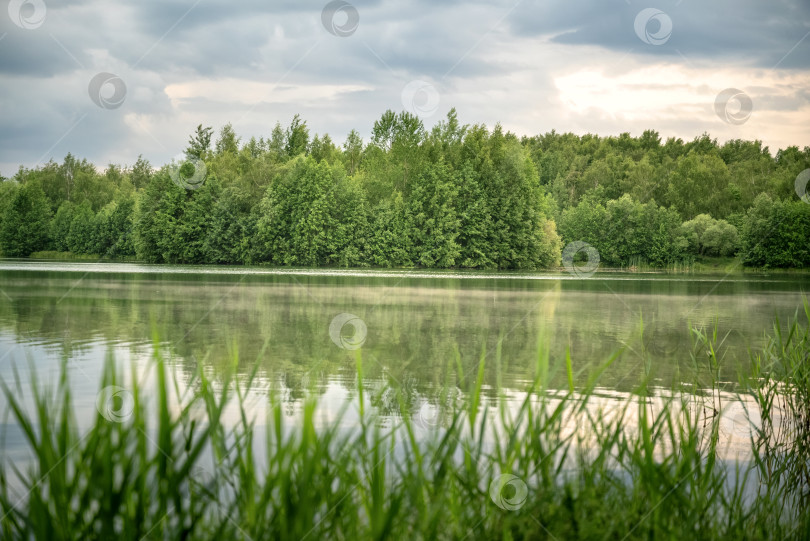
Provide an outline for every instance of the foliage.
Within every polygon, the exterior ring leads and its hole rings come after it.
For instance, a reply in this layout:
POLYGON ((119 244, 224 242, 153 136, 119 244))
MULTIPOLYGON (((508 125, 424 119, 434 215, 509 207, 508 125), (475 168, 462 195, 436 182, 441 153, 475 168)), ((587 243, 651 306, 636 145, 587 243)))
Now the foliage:
POLYGON ((141 155, 131 167, 110 164, 102 174, 91 164, 68 153, 62 164, 51 161, 33 170, 22 168, 13 178, 0 182, 0 227, 10 251, 0 246, 6 255, 51 250, 141 259, 156 262, 397 267, 402 266, 526 269, 558 266, 562 247, 574 241, 587 241, 599 250, 603 264, 611 266, 667 266, 700 258, 739 255, 746 266, 807 267, 806 213, 793 192, 794 178, 810 165, 810 148, 783 148, 774 155, 758 141, 733 140, 721 145, 705 134, 688 142, 673 137, 665 141, 652 129, 635 138, 626 133, 611 137, 552 132, 520 139, 500 126, 463 125, 453 109, 429 130, 417 115, 387 110, 374 124, 367 144, 354 129, 340 146, 327 134, 311 135, 306 121, 296 114, 286 128, 278 122, 268 136, 241 141, 229 123, 220 129, 213 144, 214 128, 198 125, 188 142, 187 157, 200 159, 183 167, 207 173, 200 187, 187 191, 172 182, 169 168, 154 169, 141 155), (21 187, 36 184, 43 192, 53 218, 45 231, 26 239, 2 223, 20 223, 20 213, 11 209, 21 187))
MULTIPOLYGON (((363 356, 356 355, 357 387, 352 399, 356 412, 347 405, 322 419, 317 391, 301 398, 293 424, 286 419, 283 398, 270 389, 264 418, 255 418, 252 390, 260 383, 254 372, 239 378, 233 376, 242 361, 235 352, 224 370, 212 377, 198 364, 189 381, 173 380, 156 335, 149 384, 135 372, 123 379, 115 358, 108 357, 96 414, 82 433, 64 367, 55 389, 43 389, 35 379, 25 402, 20 381, 3 385, 10 416, 20 429, 33 461, 28 471, 18 471, 5 457, 0 465, 0 531, 4 539, 300 539, 304 538, 377 539, 643 539, 674 538, 778 540, 808 538, 810 528, 806 511, 807 327, 794 322, 789 337, 775 337, 750 380, 750 393, 762 397, 763 430, 750 432, 755 462, 731 468, 721 460, 720 417, 712 413, 718 391, 704 397, 685 391, 656 394, 642 382, 634 396, 608 412, 599 405, 598 376, 617 359, 618 353, 603 361, 595 374, 587 374, 582 384, 569 355, 560 366, 550 364, 548 353, 538 353, 534 376, 521 400, 484 386, 485 358, 482 353, 476 374, 465 377, 449 372, 435 403, 436 421, 427 424, 409 399, 409 389, 393 383, 378 389, 365 380, 363 356), (797 430, 771 431, 768 422, 780 407, 770 396, 799 408, 782 410, 797 430), (548 373, 568 373, 568 389, 548 389, 548 373), (493 391, 501 407, 489 406, 493 391)), ((714 363, 717 337, 694 330, 699 339, 692 356, 714 363)))
MULTIPOLYGON (((787 497, 805 508, 810 501, 810 330, 793 321, 785 332, 777 319, 764 351, 753 355, 753 379, 756 383, 749 392, 761 413, 761 425, 758 429, 755 442, 756 464, 762 477, 767 480, 767 487, 784 492, 787 497)), ((804 314, 810 322, 810 304, 804 299, 804 314)))
POLYGON ((362 236, 366 229, 365 223, 366 215, 363 193, 345 176, 341 166, 331 166, 324 162, 318 163, 311 157, 301 157, 296 160, 286 176, 271 185, 261 203, 256 235, 260 258, 279 265, 317 266, 328 265, 356 265, 360 263, 362 236))
POLYGON ((80 254, 89 253, 94 253, 95 241, 94 237, 95 229, 93 222, 94 216, 92 209, 88 201, 85 201, 75 209, 66 240, 66 244, 71 252, 80 254))
POLYGON ((416 247, 411 259, 426 267, 453 267, 459 255, 459 246, 456 241, 458 236, 459 221, 456 213, 457 181, 452 177, 446 166, 440 165, 431 167, 417 178, 411 189, 410 204, 407 210, 408 228, 411 232, 411 246, 416 247))
POLYGON ((285 149, 287 157, 295 157, 306 152, 309 144, 309 131, 307 127, 306 122, 301 120, 299 115, 296 114, 285 134, 286 143, 285 144, 285 149))
POLYGON ((185 153, 188 158, 195 157, 193 158, 203 159, 210 150, 211 140, 214 128, 208 127, 203 128, 201 124, 196 128, 196 132, 189 138, 188 146, 185 153))
POLYGON ((748 212, 742 228, 742 247, 741 251, 744 263, 763 267, 803 267, 810 266, 810 205, 799 201, 774 201, 766 194, 761 194, 755 201, 753 206, 748 212))
POLYGON ((683 224, 683 234, 689 242, 690 250, 697 255, 705 255, 726 257, 734 254, 739 246, 739 236, 736 228, 724 220, 716 220, 704 213, 683 224))
POLYGON ((42 250, 47 247, 51 216, 51 209, 44 193, 38 183, 33 182, 27 184, 16 190, 6 208, 0 229, 0 250, 5 255, 11 257, 25 257, 36 251, 42 250))
POLYGON ((216 154, 222 154, 228 152, 235 154, 239 152, 239 140, 231 124, 229 123, 221 129, 219 137, 216 143, 215 150, 216 154))
POLYGON ((68 239, 70 235, 70 229, 75 213, 75 205, 69 201, 65 201, 59 207, 55 215, 50 224, 50 237, 52 240, 52 247, 55 251, 62 252, 71 251, 68 243, 68 239))
POLYGON ((564 238, 581 240, 594 246, 599 252, 601 261, 609 265, 621 265, 631 263, 644 263, 656 266, 663 266, 682 261, 686 256, 687 240, 682 236, 679 216, 674 210, 656 206, 654 202, 640 203, 627 194, 616 200, 611 200, 604 206, 590 198, 586 198, 575 207, 563 211, 560 226, 564 238))
POLYGON ((144 192, 134 219, 134 248, 138 258, 151 262, 168 263, 203 263, 210 260, 205 250, 208 226, 222 187, 215 176, 209 176, 201 187, 195 190, 187 190, 174 183, 166 170, 154 175, 149 185, 144 192))

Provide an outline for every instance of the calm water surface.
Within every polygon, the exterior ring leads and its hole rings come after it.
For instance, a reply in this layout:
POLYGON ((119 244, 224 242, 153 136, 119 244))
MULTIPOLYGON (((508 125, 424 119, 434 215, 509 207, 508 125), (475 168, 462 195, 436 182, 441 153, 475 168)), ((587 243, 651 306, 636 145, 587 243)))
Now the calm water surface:
MULTIPOLYGON (((145 366, 151 354, 153 333, 158 336, 181 382, 189 379, 200 363, 213 374, 222 369, 237 352, 245 373, 258 364, 261 384, 281 390, 293 409, 307 388, 318 388, 331 408, 354 395, 356 346, 360 346, 366 378, 382 386, 390 382, 410 389, 414 400, 429 404, 442 385, 474 377, 481 356, 486 358, 485 385, 493 401, 499 386, 510 393, 519 391, 534 376, 538 347, 549 351, 552 364, 563 358, 569 346, 574 369, 582 380, 617 349, 623 354, 600 381, 605 397, 629 396, 643 378, 646 357, 653 383, 666 388, 680 381, 693 382, 694 366, 689 328, 717 328, 723 342, 721 377, 730 393, 749 360, 748 348, 758 348, 778 316, 784 323, 795 315, 810 282, 808 275, 734 273, 713 275, 603 272, 586 279, 563 273, 505 273, 313 270, 0 260, 0 378, 11 382, 16 368, 24 387, 35 372, 41 382, 53 381, 66 360, 77 406, 92 418, 104 356, 112 351, 119 364, 145 366)), ((0 397, 0 414, 6 430, 5 453, 15 453, 15 440, 5 401, 0 397)), ((551 386, 566 387, 565 373, 552 375, 551 386)))

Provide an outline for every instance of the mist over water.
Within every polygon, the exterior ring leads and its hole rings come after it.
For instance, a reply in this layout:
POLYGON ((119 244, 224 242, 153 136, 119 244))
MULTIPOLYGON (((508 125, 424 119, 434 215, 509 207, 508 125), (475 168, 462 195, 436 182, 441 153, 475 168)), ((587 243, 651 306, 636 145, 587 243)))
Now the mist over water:
MULTIPOLYGON (((355 315, 365 326, 362 347, 366 379, 408 386, 414 390, 414 400, 430 400, 444 383, 473 377, 481 355, 486 355, 485 387, 495 401, 498 387, 519 392, 533 376, 539 347, 549 349, 552 366, 570 349, 574 370, 582 380, 611 354, 623 348, 623 354, 599 381, 606 392, 632 393, 643 377, 647 355, 652 384, 668 389, 679 382, 696 383, 689 328, 710 328, 716 323, 722 342, 720 379, 731 393, 741 371, 748 372, 748 348, 760 347, 776 316, 785 323, 800 306, 806 276, 785 274, 681 275, 677 274, 602 272, 588 279, 575 279, 567 273, 506 273, 350 270, 317 270, 93 263, 0 261, 0 365, 0 377, 10 381, 15 366, 23 375, 31 367, 55 378, 61 359, 67 359, 71 382, 92 403, 105 355, 112 347, 121 363, 149 360, 153 330, 171 355, 174 371, 191 376, 200 362, 215 373, 238 344, 240 370, 247 372, 258 363, 262 382, 285 389, 294 403, 309 386, 352 389, 356 378, 354 352, 330 338, 330 324, 339 313, 355 315), (502 355, 496 364, 496 348, 502 355)), ((550 373, 550 387, 565 388, 565 373, 550 373)))

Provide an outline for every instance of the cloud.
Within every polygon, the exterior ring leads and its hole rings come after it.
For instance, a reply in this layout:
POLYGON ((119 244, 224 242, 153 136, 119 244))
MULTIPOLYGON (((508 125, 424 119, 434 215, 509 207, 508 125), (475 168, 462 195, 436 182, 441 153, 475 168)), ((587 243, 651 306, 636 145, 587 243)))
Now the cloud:
MULTIPOLYGON (((810 84, 810 74, 801 72, 788 72, 776 79, 767 72, 745 74, 734 68, 716 69, 702 69, 676 64, 658 64, 650 66, 642 64, 619 75, 608 76, 597 67, 558 77, 554 82, 577 123, 600 127, 597 133, 613 133, 625 126, 639 127, 643 126, 680 135, 678 125, 690 126, 693 136, 706 131, 721 139, 762 139, 774 150, 794 144, 796 140, 807 139, 807 129, 799 123, 792 121, 791 117, 810 118, 810 96, 806 90, 810 84), (714 108, 718 94, 731 86, 733 81, 753 102, 753 110, 749 119, 741 125, 729 124, 718 116, 714 108), (589 117, 598 118, 598 121, 589 121, 589 117)), ((737 99, 728 103, 729 112, 736 112, 740 105, 737 99)))
MULTIPOLYGON (((653 58, 678 57, 682 55, 692 60, 770 68, 778 64, 784 69, 810 69, 807 35, 810 30, 810 4, 801 0, 717 0, 706 2, 665 0, 654 4, 672 22, 672 32, 667 42, 659 46, 646 43, 636 34, 634 26, 636 18, 649 4, 636 1, 623 2, 547 0, 528 0, 520 4, 515 17, 510 19, 514 33, 522 35, 549 35, 557 43, 572 45, 594 45, 616 51, 628 51, 653 58), (788 54, 804 38, 804 53, 788 54)), ((655 33, 660 23, 651 20, 649 30, 655 33)))
MULTIPOLYGON (((429 126, 455 105, 462 121, 502 125, 523 135, 553 130, 608 134, 656 128, 663 134, 690 139, 707 130, 720 138, 761 138, 772 147, 810 144, 810 128, 807 123, 810 36, 810 4, 802 0, 721 0, 700 4, 692 0, 662 0, 656 6, 672 20, 672 32, 660 46, 643 42, 636 33, 633 22, 647 3, 593 0, 507 0, 492 2, 366 0, 353 2, 359 14, 359 26, 348 38, 332 35, 322 26, 321 13, 326 1, 222 1, 170 0, 162 2, 79 0, 57 3, 47 1, 47 14, 41 26, 30 31, 14 25, 3 11, 0 29, 0 174, 11 176, 20 164, 30 166, 71 152, 99 163, 133 163, 141 152, 154 163, 164 163, 180 152, 197 123, 217 127, 232 121, 242 139, 269 135, 277 119, 286 124, 295 113, 303 114, 312 132, 329 133, 340 142, 353 127, 367 138, 372 125, 385 109, 402 110, 402 90, 415 79, 429 82, 439 94, 438 110, 424 119, 429 126), (714 115, 714 96, 728 87, 741 88, 754 100, 754 112, 746 125, 730 127, 714 115), (118 109, 101 109, 88 97, 88 82, 99 72, 114 73, 126 83, 126 98, 118 109)), ((656 23, 651 21, 648 31, 656 33, 656 23)))

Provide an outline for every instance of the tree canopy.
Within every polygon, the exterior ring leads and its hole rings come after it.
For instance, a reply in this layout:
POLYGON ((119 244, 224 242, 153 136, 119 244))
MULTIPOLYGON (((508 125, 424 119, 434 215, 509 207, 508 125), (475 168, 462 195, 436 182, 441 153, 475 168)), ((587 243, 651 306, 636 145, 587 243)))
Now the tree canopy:
POLYGON ((61 164, 52 161, 33 169, 21 168, 13 178, 0 181, 0 253, 19 258, 44 249, 112 257, 127 256, 154 262, 293 265, 298 266, 402 266, 519 269, 559 266, 562 247, 577 240, 593 245, 607 266, 670 265, 708 256, 738 256, 746 265, 802 267, 810 265, 810 207, 794 194, 794 178, 810 165, 810 148, 789 147, 773 154, 758 141, 733 140, 721 145, 705 134, 687 142, 648 130, 636 138, 627 133, 606 137, 553 132, 521 138, 499 126, 461 125, 455 109, 429 130, 415 114, 386 111, 372 126, 368 143, 353 129, 339 145, 327 134, 311 134, 306 121, 296 114, 286 128, 278 122, 268 136, 242 141, 230 124, 221 127, 213 144, 214 128, 199 124, 189 138, 185 163, 154 167, 140 155, 131 167, 111 164, 103 171, 69 153, 61 164), (198 183, 181 182, 196 175, 198 183))

